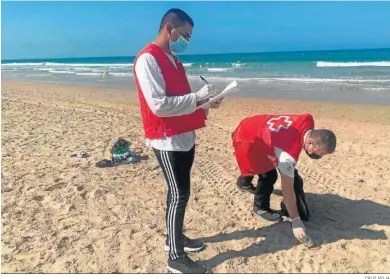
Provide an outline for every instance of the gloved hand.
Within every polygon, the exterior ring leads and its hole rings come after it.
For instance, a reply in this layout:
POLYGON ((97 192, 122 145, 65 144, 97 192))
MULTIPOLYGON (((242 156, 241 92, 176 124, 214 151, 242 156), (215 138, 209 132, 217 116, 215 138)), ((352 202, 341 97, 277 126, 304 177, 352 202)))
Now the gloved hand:
POLYGON ((210 104, 210 108, 215 109, 219 108, 222 102, 223 98, 221 98, 215 101, 210 104))
POLYGON ((304 243, 309 239, 310 239, 306 234, 305 227, 300 218, 301 217, 297 217, 293 219, 291 219, 293 233, 296 239, 302 243, 304 243))
POLYGON ((196 94, 197 102, 198 102, 209 99, 210 98, 216 95, 216 93, 215 86, 210 84, 205 84, 200 90, 195 93, 196 94))

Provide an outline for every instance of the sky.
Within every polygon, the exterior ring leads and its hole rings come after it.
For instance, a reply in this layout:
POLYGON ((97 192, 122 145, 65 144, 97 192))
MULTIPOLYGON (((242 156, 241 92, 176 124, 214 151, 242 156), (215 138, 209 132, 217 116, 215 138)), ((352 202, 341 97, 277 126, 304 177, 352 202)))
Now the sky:
POLYGON ((2 59, 60 58, 71 57, 133 56, 147 43, 155 39, 162 16, 169 8, 181 8, 191 16, 195 23, 191 44, 186 53, 191 54, 310 50, 377 48, 390 48, 390 2, 166 2, 39 2, 2 2, 2 59))

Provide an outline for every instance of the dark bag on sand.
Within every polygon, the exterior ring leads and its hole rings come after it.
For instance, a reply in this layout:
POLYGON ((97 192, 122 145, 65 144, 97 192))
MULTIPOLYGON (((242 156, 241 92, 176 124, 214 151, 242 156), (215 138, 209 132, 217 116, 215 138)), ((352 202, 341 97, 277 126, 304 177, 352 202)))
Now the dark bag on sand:
MULTIPOLYGON (((296 197, 296 202, 299 215, 302 221, 309 221, 310 214, 308 206, 305 198, 305 194, 303 188, 303 180, 299 175, 297 170, 295 170, 294 189, 296 197)), ((289 217, 288 211, 286 206, 283 200, 281 202, 282 215, 289 217)))
POLYGON ((122 138, 118 138, 116 142, 113 145, 110 151, 112 156, 112 161, 117 162, 115 161, 120 161, 127 158, 131 155, 130 146, 130 142, 122 138))
POLYGON ((122 138, 118 138, 112 146, 110 150, 111 159, 105 159, 100 161, 96 163, 96 166, 100 168, 112 167, 120 165, 129 164, 134 164, 140 161, 141 157, 130 149, 130 142, 122 138))

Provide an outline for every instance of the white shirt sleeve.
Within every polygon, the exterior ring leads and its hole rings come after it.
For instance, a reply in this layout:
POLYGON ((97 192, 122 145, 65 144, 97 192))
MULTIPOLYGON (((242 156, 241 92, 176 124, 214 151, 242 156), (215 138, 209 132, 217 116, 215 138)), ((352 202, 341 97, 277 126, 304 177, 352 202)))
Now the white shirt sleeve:
POLYGON ((289 154, 283 150, 277 147, 275 147, 275 154, 277 158, 278 162, 278 168, 280 172, 289 177, 294 178, 295 168, 296 162, 294 158, 289 154))
POLYGON ((189 114, 194 112, 196 108, 196 102, 197 102, 195 93, 187 94, 183 96, 167 96, 165 91, 166 89, 165 82, 162 75, 161 70, 154 57, 150 53, 145 53, 138 58, 136 63, 135 70, 140 87, 144 95, 145 99, 151 110, 154 114, 160 117, 169 117, 189 114))

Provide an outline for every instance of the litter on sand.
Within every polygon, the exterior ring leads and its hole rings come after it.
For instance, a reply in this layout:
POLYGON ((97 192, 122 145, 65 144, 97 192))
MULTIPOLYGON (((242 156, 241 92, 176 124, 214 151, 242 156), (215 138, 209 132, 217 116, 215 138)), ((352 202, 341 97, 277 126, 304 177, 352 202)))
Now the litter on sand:
POLYGON ((85 158, 89 157, 89 154, 85 152, 76 152, 72 154, 71 153, 71 157, 81 158, 85 158))
POLYGON ((96 163, 96 166, 100 168, 111 167, 127 164, 135 164, 139 162, 144 159, 148 159, 144 156, 142 156, 135 152, 130 149, 130 142, 122 138, 118 138, 114 144, 113 145, 110 151, 110 155, 111 159, 105 159, 100 161, 96 163))

